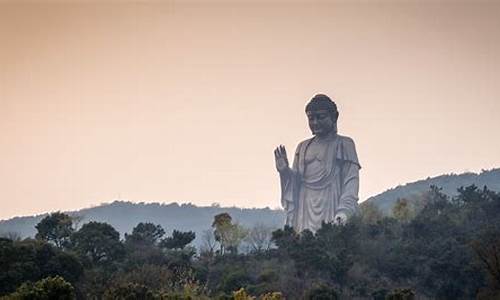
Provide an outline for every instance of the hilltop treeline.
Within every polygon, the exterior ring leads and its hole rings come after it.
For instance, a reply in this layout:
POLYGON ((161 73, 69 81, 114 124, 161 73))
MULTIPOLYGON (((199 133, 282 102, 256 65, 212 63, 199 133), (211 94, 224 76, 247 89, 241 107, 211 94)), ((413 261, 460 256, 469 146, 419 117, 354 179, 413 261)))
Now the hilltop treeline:
POLYGON ((437 186, 441 188, 441 192, 451 197, 457 196, 457 190, 459 187, 466 186, 475 185, 479 187, 487 186, 490 190, 500 192, 500 168, 495 168, 497 169, 484 170, 479 173, 468 172, 460 174, 447 174, 434 177, 429 177, 425 179, 409 183, 392 188, 380 194, 374 196, 367 199, 367 201, 375 204, 385 213, 389 214, 398 199, 406 199, 411 202, 414 201, 418 202, 424 193, 426 193, 430 186, 437 186))
POLYGON ((252 299, 353 299, 412 299, 416 297, 424 299, 490 299, 500 296, 500 193, 471 186, 459 189, 456 197, 450 198, 434 187, 422 195, 417 205, 401 199, 397 202, 390 217, 382 214, 375 205, 368 203, 361 206, 361 213, 342 225, 325 224, 314 234, 308 231, 298 234, 288 227, 272 231, 264 225, 247 228, 238 223, 226 212, 213 216, 212 226, 202 233, 202 248, 197 251, 191 244, 196 234, 191 231, 173 231, 169 235, 161 225, 141 221, 122 240, 115 228, 104 222, 88 222, 75 229, 72 218, 64 213, 54 213, 41 220, 36 226, 36 238, 20 240, 14 235, 0 239, 0 295, 8 299, 252 299))
MULTIPOLYGON (((213 217, 221 213, 228 213, 243 226, 252 227, 256 224, 261 224, 277 229, 284 223, 285 217, 283 210, 266 208, 252 208, 222 207, 215 203, 210 206, 198 206, 191 204, 185 204, 171 203, 167 204, 157 203, 135 203, 124 201, 114 201, 114 202, 66 213, 75 219, 75 225, 79 225, 90 221, 105 222, 113 226, 122 236, 132 230, 134 226, 141 222, 147 222, 161 225, 169 234, 173 229, 195 232, 197 236, 193 243, 196 247, 200 246, 202 242, 200 238, 205 230, 210 227, 213 217)), ((7 220, 0 221, 0 233, 13 232, 19 233, 23 237, 34 237, 36 233, 35 225, 49 214, 45 215, 18 217, 7 220)))

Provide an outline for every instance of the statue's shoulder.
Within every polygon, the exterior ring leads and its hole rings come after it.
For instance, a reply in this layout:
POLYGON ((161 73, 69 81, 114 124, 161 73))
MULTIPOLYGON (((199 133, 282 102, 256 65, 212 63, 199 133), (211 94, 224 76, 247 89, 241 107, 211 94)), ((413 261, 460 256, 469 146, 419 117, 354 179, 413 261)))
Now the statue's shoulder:
POLYGON ((300 142, 299 143, 296 148, 296 152, 299 152, 302 147, 306 147, 312 140, 315 137, 311 137, 311 138, 306 139, 300 142))
POLYGON ((348 137, 349 136, 338 135, 339 143, 340 148, 337 148, 341 151, 337 151, 337 158, 343 160, 350 161, 360 166, 360 165, 357 154, 355 144, 352 138, 348 137))
POLYGON ((353 139, 351 137, 340 135, 338 135, 338 137, 343 146, 343 147, 347 148, 351 147, 355 148, 355 144, 353 139))

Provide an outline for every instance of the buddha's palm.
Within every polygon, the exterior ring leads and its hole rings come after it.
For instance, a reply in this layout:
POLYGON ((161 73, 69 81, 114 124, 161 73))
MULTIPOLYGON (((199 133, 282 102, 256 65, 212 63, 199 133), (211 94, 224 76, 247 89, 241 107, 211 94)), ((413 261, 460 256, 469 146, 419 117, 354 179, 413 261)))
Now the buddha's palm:
POLYGON ((288 162, 286 150, 284 146, 280 144, 280 146, 276 148, 274 152, 275 156, 276 166, 277 170, 281 173, 284 172, 289 169, 289 164, 288 162))

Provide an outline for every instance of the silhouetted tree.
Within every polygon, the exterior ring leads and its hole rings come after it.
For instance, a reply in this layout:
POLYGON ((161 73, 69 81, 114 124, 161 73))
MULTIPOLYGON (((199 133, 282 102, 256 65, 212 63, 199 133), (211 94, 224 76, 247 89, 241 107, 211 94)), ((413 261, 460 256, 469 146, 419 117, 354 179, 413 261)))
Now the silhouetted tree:
POLYGON ((64 252, 44 241, 38 240, 27 240, 14 242, 6 239, 0 239, 0 296, 13 291, 22 283, 28 281, 36 281, 46 277, 59 275, 74 283, 79 279, 83 271, 83 267, 77 258, 72 253, 64 252))
POLYGON ((183 248, 194 240, 196 236, 194 232, 190 231, 186 232, 182 232, 177 230, 174 230, 171 237, 166 238, 161 242, 160 246, 169 249, 185 249, 183 248))
POLYGON ((72 218, 68 215, 60 212, 55 212, 44 218, 38 223, 35 227, 38 231, 35 237, 38 239, 44 240, 52 243, 59 248, 67 247, 70 240, 70 237, 73 232, 72 222, 72 218))
POLYGON ((120 241, 118 232, 110 225, 106 223, 94 222, 90 222, 83 225, 80 230, 74 233, 71 238, 75 251, 88 260, 93 264, 108 262, 121 259, 125 253, 123 245, 120 241))
POLYGON ((161 239, 164 236, 165 232, 161 225, 156 225, 152 223, 144 223, 140 222, 136 227, 134 227, 131 234, 125 234, 125 243, 130 245, 134 245, 147 246, 156 245, 161 239))

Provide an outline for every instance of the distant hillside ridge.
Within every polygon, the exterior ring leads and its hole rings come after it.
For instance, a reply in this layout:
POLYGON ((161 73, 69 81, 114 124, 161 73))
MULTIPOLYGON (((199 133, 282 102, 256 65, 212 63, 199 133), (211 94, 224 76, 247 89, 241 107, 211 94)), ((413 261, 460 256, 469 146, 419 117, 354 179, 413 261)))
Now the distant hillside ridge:
POLYGON ((413 182, 400 186, 395 187, 375 196, 368 198, 365 202, 371 202, 381 209, 384 213, 389 214, 391 211, 393 206, 398 199, 406 199, 410 200, 418 198, 425 192, 429 190, 432 185, 442 188, 443 193, 451 197, 456 196, 458 188, 474 185, 482 189, 485 185, 489 190, 500 192, 500 168, 487 170, 477 173, 468 172, 460 174, 454 174, 442 175, 413 182))
MULTIPOLYGON (((229 213, 235 221, 247 228, 251 228, 257 224, 262 224, 271 228, 283 228, 285 215, 283 210, 266 208, 253 208, 221 207, 217 205, 203 207, 190 204, 178 204, 174 202, 169 204, 151 203, 135 203, 123 201, 114 201, 114 202, 75 211, 65 212, 70 215, 80 217, 79 226, 90 221, 107 222, 120 232, 123 238, 125 233, 130 233, 139 222, 149 222, 160 225, 169 233, 175 229, 183 231, 195 231, 197 238, 194 245, 199 245, 199 238, 204 231, 210 229, 215 215, 224 212, 229 213)), ((390 189, 378 195, 368 198, 365 202, 372 202, 388 215, 397 199, 404 198, 410 200, 419 198, 423 193, 428 191, 432 185, 442 188, 442 192, 450 196, 457 195, 457 188, 469 186, 473 184, 481 188, 485 186, 491 190, 500 192, 500 168, 489 170, 485 170, 480 173, 470 173, 442 175, 410 183, 390 189)), ((48 214, 42 214, 34 216, 17 217, 7 220, 0 220, 0 233, 16 233, 23 237, 33 237, 36 233, 35 225, 48 214)))
MULTIPOLYGON (((251 228, 257 224, 262 224, 271 228, 280 228, 284 225, 285 216, 284 211, 267 208, 253 208, 221 207, 217 205, 205 207, 199 207, 192 204, 182 204, 172 203, 168 204, 152 203, 135 203, 123 201, 114 201, 114 202, 76 211, 66 212, 68 215, 80 217, 79 226, 90 221, 106 222, 112 225, 123 237, 125 233, 130 233, 139 222, 149 222, 161 225, 170 234, 174 229, 184 231, 194 231, 196 235, 195 245, 199 246, 200 242, 199 238, 205 230, 210 230, 214 216, 220 213, 226 212, 230 214, 234 221, 247 228, 251 228)), ((48 214, 34 216, 18 217, 0 221, 0 233, 16 233, 24 237, 34 237, 36 233, 35 225, 48 214)))

